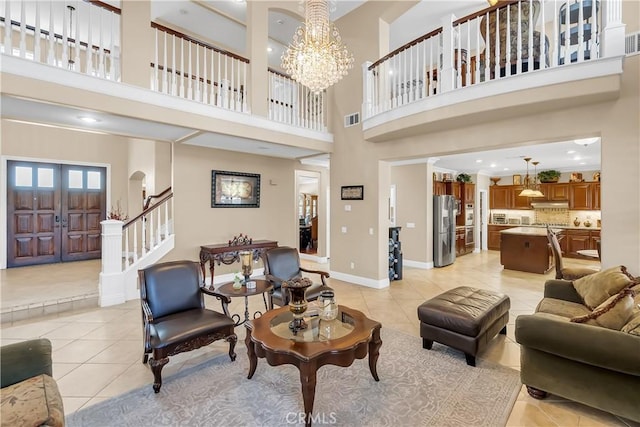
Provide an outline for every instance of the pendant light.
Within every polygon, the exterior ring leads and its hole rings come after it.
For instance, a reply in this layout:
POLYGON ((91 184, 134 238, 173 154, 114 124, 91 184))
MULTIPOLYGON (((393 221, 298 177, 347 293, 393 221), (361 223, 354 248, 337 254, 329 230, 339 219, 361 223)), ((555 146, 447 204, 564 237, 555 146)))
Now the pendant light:
POLYGON ((519 196, 528 197, 533 197, 534 192, 533 191, 529 186, 529 179, 530 179, 528 170, 529 162, 532 159, 528 157, 524 158, 524 159, 527 164, 527 171, 524 182, 524 189, 520 192, 519 196))
POLYGON ((538 160, 531 163, 534 165, 534 180, 533 187, 532 189, 533 193, 530 197, 534 197, 538 198, 540 197, 544 197, 544 194, 540 191, 538 182, 537 173, 537 164, 539 164, 538 160))

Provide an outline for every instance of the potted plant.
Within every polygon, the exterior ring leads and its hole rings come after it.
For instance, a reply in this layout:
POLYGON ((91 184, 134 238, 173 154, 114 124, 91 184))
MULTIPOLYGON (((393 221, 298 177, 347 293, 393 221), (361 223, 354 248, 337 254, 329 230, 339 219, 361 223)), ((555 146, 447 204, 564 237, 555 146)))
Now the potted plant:
POLYGON ((556 170, 545 170, 538 173, 538 177, 541 183, 551 183, 558 182, 559 178, 560 178, 561 172, 556 170))
POLYGON ((464 183, 471 183, 471 177, 469 174, 461 173, 462 174, 458 174, 456 178, 456 181, 464 183))

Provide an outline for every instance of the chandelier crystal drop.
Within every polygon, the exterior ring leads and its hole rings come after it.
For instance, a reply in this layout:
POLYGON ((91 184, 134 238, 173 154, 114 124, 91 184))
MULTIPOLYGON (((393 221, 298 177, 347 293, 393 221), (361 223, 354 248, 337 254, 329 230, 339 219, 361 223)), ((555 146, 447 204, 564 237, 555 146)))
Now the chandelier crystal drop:
POLYGON ((291 43, 282 56, 282 66, 292 78, 307 87, 313 92, 318 94, 344 77, 353 66, 354 60, 353 56, 342 42, 340 34, 335 26, 329 19, 329 8, 327 0, 305 0, 305 24, 297 28, 291 43))

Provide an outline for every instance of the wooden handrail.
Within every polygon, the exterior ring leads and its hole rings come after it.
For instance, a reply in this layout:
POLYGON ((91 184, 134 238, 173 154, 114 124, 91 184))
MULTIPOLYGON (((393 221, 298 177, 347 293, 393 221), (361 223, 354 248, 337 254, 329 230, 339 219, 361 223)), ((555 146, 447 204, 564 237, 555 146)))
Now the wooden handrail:
POLYGON ((152 199, 161 197, 167 193, 171 192, 172 187, 169 187, 157 195, 149 195, 146 199, 143 205, 143 210, 147 209, 152 199))
POLYGON ((121 9, 98 0, 82 0, 85 2, 90 4, 104 9, 117 14, 121 16, 121 9))
MULTIPOLYGON (((497 4, 484 9, 478 12, 468 15, 457 20, 453 22, 453 26, 466 22, 494 11, 495 10, 504 8, 512 4, 520 2, 520 0, 499 0, 497 4)), ((523 1, 529 1, 525 0, 523 1)))
POLYGON ((270 72, 280 76, 284 78, 286 78, 290 80, 294 80, 290 76, 284 73, 274 69, 270 67, 268 67, 268 72, 270 72))
MULTIPOLYGON (((176 75, 183 76, 186 78, 190 78, 193 80, 198 80, 201 82, 216 86, 220 86, 219 82, 213 82, 207 78, 206 80, 202 77, 197 78, 195 75, 190 75, 186 73, 182 73, 181 71, 177 70, 175 72, 176 75)), ((244 94, 244 85, 240 85, 239 91, 244 94)), ((161 65, 158 65, 158 70, 162 71, 166 68, 161 65)), ((173 73, 173 69, 168 67, 167 68, 167 73, 173 73)), ((150 66, 153 68, 157 65, 151 61, 150 66)), ((229 89, 235 92, 239 90, 234 88, 229 87, 229 89)))
POLYGON ((147 215, 154 210, 159 207, 166 201, 172 198, 173 197, 173 193, 172 193, 167 196, 154 205, 148 208, 143 210, 143 212, 138 215, 124 224, 123 226, 123 230, 129 227, 130 226, 139 219, 147 215))
MULTIPOLYGON (((92 45, 90 49, 97 50, 101 50, 101 49, 105 52, 110 54, 112 52, 108 49, 101 48, 98 46, 92 45)), ((17 21, 11 20, 11 25, 14 26, 20 27, 21 23, 17 21)), ((35 33, 35 27, 29 25, 25 25, 25 28, 35 33)), ((49 36, 50 32, 44 29, 40 29, 40 33, 46 35, 44 36, 49 36)), ((59 39, 62 41, 64 37, 60 34, 54 33, 54 38, 59 39)), ((67 42, 76 44, 76 40, 70 37, 67 37, 67 42)), ((79 44, 87 49, 90 46, 85 42, 80 41, 79 44)), ((4 17, 0 17, 0 22, 6 22, 4 17)))
POLYGON ((199 45, 210 49, 217 52, 231 57, 245 63, 249 64, 250 60, 235 54, 218 48, 209 44, 193 38, 185 34, 162 25, 151 21, 151 27, 163 31, 199 45))
POLYGON ((407 49, 412 46, 417 44, 438 34, 443 31, 443 27, 439 27, 439 28, 432 31, 409 42, 386 55, 375 62, 370 66, 368 68, 369 71, 373 70, 376 66, 390 58, 407 49))

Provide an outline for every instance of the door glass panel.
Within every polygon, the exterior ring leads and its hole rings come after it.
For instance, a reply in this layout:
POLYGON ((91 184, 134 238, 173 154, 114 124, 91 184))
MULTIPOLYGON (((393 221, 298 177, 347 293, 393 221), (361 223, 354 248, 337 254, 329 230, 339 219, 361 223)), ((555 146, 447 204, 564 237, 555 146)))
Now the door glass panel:
POLYGON ((38 168, 38 187, 43 188, 54 188, 54 179, 53 181, 54 174, 54 170, 51 168, 38 168))
POLYGON ((82 189, 83 187, 83 175, 82 171, 78 170, 69 170, 68 173, 68 188, 71 189, 82 189))
POLYGON ((87 189, 101 189, 101 173, 96 171, 88 171, 87 174, 87 189))
POLYGON ((30 187, 33 185, 32 180, 32 168, 30 167, 16 166, 15 171, 15 185, 22 187, 30 187))

